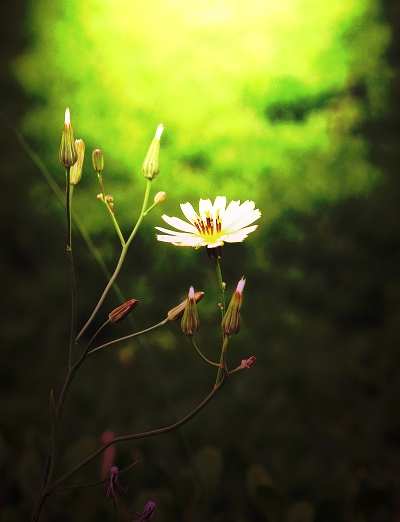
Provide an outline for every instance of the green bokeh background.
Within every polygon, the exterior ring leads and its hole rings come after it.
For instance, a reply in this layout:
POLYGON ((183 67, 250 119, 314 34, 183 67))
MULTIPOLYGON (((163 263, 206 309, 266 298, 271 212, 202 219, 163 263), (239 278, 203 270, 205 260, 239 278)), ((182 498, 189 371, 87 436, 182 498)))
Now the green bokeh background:
MULTIPOLYGON (((120 323, 117 332, 105 332, 104 341, 163 320, 167 310, 182 300, 190 285, 207 293, 198 308, 202 325, 198 340, 208 358, 216 359, 220 340, 218 294, 213 265, 204 252, 156 243, 153 227, 162 224, 161 214, 180 215, 179 203, 225 194, 230 199, 253 199, 263 214, 258 228, 243 244, 223 246, 222 268, 229 294, 243 273, 246 277, 242 330, 229 346, 230 367, 253 354, 258 361, 251 370, 234 374, 216 400, 182 429, 164 436, 118 446, 114 463, 122 468, 140 457, 140 463, 119 481, 130 488, 119 500, 121 520, 129 520, 149 499, 158 503, 153 521, 266 521, 395 520, 399 509, 400 424, 398 420, 399 386, 399 239, 398 122, 399 10, 396 1, 335 0, 326 5, 310 0, 287 0, 279 2, 93 2, 16 1, 1 8, 1 157, 3 162, 1 220, 3 288, 0 363, 0 522, 25 521, 33 507, 49 430, 48 397, 50 388, 58 395, 66 370, 70 307, 63 207, 42 174, 46 168, 62 191, 64 174, 57 161, 65 106, 70 107, 76 137, 85 140, 87 151, 83 179, 74 192, 74 208, 110 271, 115 266, 119 247, 108 216, 95 195, 100 191, 89 160, 92 148, 104 150, 106 192, 114 195, 115 211, 124 233, 128 234, 139 211, 144 185, 140 167, 158 123, 165 124, 160 157, 161 170, 152 191, 165 190, 169 198, 149 215, 128 256, 118 282, 125 295, 142 301, 134 313, 135 325, 120 323), (26 154, 28 145, 43 164, 41 168, 26 154)), ((77 375, 63 415, 60 473, 98 447, 107 429, 118 435, 161 427, 180 419, 210 392, 215 378, 174 324, 139 340, 91 357, 77 375)), ((101 488, 62 492, 49 499, 42 520, 110 520, 114 514, 101 488)), ((74 244, 78 290, 78 324, 83 325, 105 285, 105 276, 76 228, 74 244)), ((76 478, 76 484, 99 479, 101 458, 76 478)), ((111 292, 100 315, 98 326, 119 301, 111 292)))

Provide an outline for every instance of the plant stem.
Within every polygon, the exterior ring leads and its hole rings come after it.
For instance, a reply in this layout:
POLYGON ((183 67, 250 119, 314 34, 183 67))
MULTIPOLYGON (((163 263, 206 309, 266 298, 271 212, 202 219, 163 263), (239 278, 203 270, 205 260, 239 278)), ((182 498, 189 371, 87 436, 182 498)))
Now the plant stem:
POLYGON ((220 359, 220 367, 218 370, 215 385, 217 387, 223 378, 222 371, 226 372, 228 371, 226 367, 226 351, 230 336, 223 334, 223 340, 220 359))
POLYGON ((197 346, 194 340, 193 336, 189 336, 189 339, 191 343, 196 350, 197 352, 204 361, 213 366, 215 366, 219 368, 221 368, 221 364, 217 363, 215 363, 211 361, 205 357, 197 346))
POLYGON ((128 250, 129 246, 136 234, 140 226, 144 216, 145 209, 146 209, 150 191, 151 180, 147 180, 146 188, 142 207, 140 215, 136 224, 129 238, 123 247, 120 256, 117 266, 96 306, 88 320, 76 338, 76 343, 86 330, 91 323, 97 313, 103 302, 119 273, 123 263, 128 250))
POLYGON ((76 286, 74 270, 74 266, 72 248, 72 226, 71 211, 72 203, 73 185, 71 188, 70 179, 70 169, 68 166, 66 169, 66 247, 70 278, 71 300, 71 315, 70 336, 69 351, 68 368, 71 368, 73 364, 75 346, 76 324, 76 286))
POLYGON ((223 374, 220 382, 216 385, 214 387, 210 394, 191 412, 183 418, 170 426, 146 432, 116 437, 106 443, 83 461, 55 482, 52 485, 46 494, 50 494, 69 478, 91 462, 100 455, 110 446, 119 442, 121 442, 150 437, 162 434, 176 429, 182 426, 196 415, 209 403, 222 387, 226 381, 228 374, 226 368, 222 368, 223 374))
MULTIPOLYGON (((67 394, 73 378, 76 372, 82 363, 86 358, 89 350, 96 337, 100 332, 110 321, 106 321, 98 330, 92 338, 79 359, 72 367, 69 367, 67 376, 57 404, 56 412, 58 420, 60 419, 61 411, 67 394)), ((48 447, 44 469, 39 493, 35 507, 32 515, 31 522, 36 522, 38 519, 46 497, 49 493, 47 489, 49 476, 53 456, 51 453, 52 441, 52 437, 51 435, 48 447)))
POLYGON ((222 276, 221 268, 220 264, 220 260, 218 258, 215 260, 216 264, 216 271, 219 289, 220 289, 221 307, 222 319, 225 313, 225 291, 222 276))
POLYGON ((103 200, 107 208, 110 215, 116 231, 121 243, 122 247, 126 246, 125 245, 125 240, 123 236, 116 218, 113 211, 112 211, 109 203, 105 200, 103 200))
POLYGON ((165 324, 169 321, 168 317, 159 323, 148 328, 120 338, 114 340, 106 343, 93 349, 88 352, 87 351, 87 356, 89 356, 100 350, 101 350, 109 346, 123 341, 129 339, 139 336, 155 329, 165 324))

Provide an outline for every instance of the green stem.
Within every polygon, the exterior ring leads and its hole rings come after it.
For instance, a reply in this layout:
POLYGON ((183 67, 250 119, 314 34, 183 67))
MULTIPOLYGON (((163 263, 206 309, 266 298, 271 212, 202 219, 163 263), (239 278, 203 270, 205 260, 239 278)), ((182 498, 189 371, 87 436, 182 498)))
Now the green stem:
POLYGON ((114 340, 106 343, 93 349, 88 352, 87 351, 87 356, 89 356, 100 350, 101 350, 111 345, 130 339, 144 334, 166 324, 169 320, 168 317, 159 323, 148 328, 120 338, 114 340))
POLYGON ((112 211, 108 202, 104 200, 103 201, 107 208, 111 217, 113 223, 116 231, 121 243, 122 247, 126 246, 125 245, 125 240, 123 236, 118 223, 115 216, 113 211, 112 211))
POLYGON ((69 351, 68 368, 70 368, 73 364, 75 345, 76 327, 76 286, 74 270, 74 266, 72 248, 72 222, 71 215, 73 188, 70 183, 70 169, 68 166, 66 169, 66 234, 66 247, 70 278, 71 300, 71 315, 70 336, 69 351))
POLYGON ((151 180, 147 180, 147 181, 144 199, 140 215, 136 224, 129 238, 123 247, 120 256, 117 266, 97 304, 91 315, 86 323, 76 338, 77 342, 83 334, 91 323, 97 313, 110 289, 113 286, 114 282, 118 275, 122 266, 128 250, 129 246, 136 234, 142 222, 147 204, 150 192, 151 180))
POLYGON ((221 268, 220 264, 220 260, 218 258, 214 261, 216 261, 216 271, 219 289, 220 289, 221 309, 222 318, 224 317, 225 309, 225 291, 222 276, 221 268))
POLYGON ((69 478, 79 471, 104 452, 107 448, 116 443, 155 436, 174 430, 182 426, 196 415, 209 403, 222 387, 226 381, 228 373, 224 367, 222 370, 223 374, 220 382, 216 385, 214 387, 210 394, 191 412, 186 416, 172 425, 162 428, 146 432, 116 437, 102 446, 91 455, 55 482, 53 484, 49 490, 48 494, 52 493, 56 489, 69 478))
POLYGON ((227 346, 230 338, 231 337, 225 334, 224 334, 221 352, 220 363, 220 367, 218 370, 215 384, 217 387, 223 378, 222 371, 229 373, 226 366, 226 354, 227 346))
POLYGON ((222 367, 221 364, 217 363, 215 363, 211 361, 205 357, 197 346, 194 340, 193 336, 189 336, 189 339, 191 343, 196 350, 197 352, 204 361, 213 366, 220 368, 222 367))

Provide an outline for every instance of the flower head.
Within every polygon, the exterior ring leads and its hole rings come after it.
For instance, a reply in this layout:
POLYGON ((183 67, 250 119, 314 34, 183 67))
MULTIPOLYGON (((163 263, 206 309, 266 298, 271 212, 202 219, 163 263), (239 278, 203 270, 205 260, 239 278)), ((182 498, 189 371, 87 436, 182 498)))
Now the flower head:
POLYGON ((198 214, 194 209, 192 205, 188 202, 180 205, 183 212, 189 223, 177 217, 161 216, 168 225, 174 227, 177 231, 156 227, 156 229, 169 235, 157 235, 157 240, 171 243, 177 246, 189 246, 197 248, 204 246, 210 249, 220 247, 226 242, 230 243, 241 242, 253 231, 257 228, 257 225, 247 226, 260 218, 261 212, 256 208, 254 201, 246 201, 242 204, 238 201, 232 201, 226 207, 226 196, 217 196, 213 205, 210 199, 204 200, 200 198, 198 214))

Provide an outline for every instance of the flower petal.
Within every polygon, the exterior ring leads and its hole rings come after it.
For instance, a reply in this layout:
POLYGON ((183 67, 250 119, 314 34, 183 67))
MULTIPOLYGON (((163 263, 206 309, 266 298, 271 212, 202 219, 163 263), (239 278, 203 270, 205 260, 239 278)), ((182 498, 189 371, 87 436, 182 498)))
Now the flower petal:
POLYGON ((162 235, 156 235, 158 241, 172 243, 175 245, 184 246, 194 247, 198 246, 202 246, 206 244, 201 237, 189 236, 183 234, 181 235, 172 236, 162 235))
POLYGON ((193 225, 186 222, 179 218, 175 217, 170 217, 166 215, 163 215, 162 218, 167 224, 179 230, 190 233, 195 233, 198 231, 197 230, 193 225))
POLYGON ((225 242, 232 243, 237 242, 241 242, 247 237, 249 233, 253 232, 258 226, 259 225, 256 225, 242 229, 239 230, 230 234, 222 236, 222 238, 225 242))
POLYGON ((193 221, 197 215, 197 214, 192 205, 188 202, 186 203, 180 205, 180 206, 183 213, 187 219, 191 222, 193 222, 193 221))

